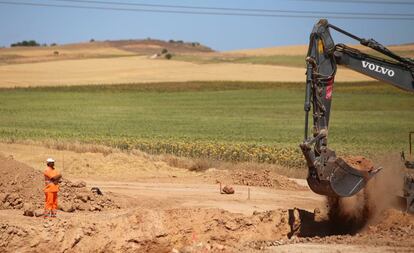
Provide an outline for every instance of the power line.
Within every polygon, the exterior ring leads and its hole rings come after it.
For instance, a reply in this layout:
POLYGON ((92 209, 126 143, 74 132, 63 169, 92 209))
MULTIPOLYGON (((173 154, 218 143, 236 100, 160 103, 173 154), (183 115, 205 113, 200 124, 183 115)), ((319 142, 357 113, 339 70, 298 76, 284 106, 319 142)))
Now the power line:
POLYGON ((315 15, 302 15, 280 14, 261 14, 247 13, 225 12, 204 12, 194 11, 172 10, 145 9, 131 8, 108 7, 96 6, 74 5, 66 5, 51 4, 41 3, 19 2, 0 1, 0 4, 8 5, 23 6, 50 7, 79 9, 100 10, 122 11, 137 12, 160 13, 180 14, 203 15, 228 16, 235 16, 256 17, 279 18, 325 18, 338 19, 379 20, 400 20, 413 21, 414 17, 379 17, 357 16, 351 16, 315 15))
POLYGON ((385 1, 375 0, 371 1, 367 0, 343 0, 345 1, 339 0, 293 0, 296 1, 316 2, 326 2, 341 3, 364 4, 377 4, 396 5, 414 5, 414 2, 412 1, 385 1))
POLYGON ((383 13, 357 12, 359 13, 351 12, 338 12, 328 11, 324 12, 320 11, 311 11, 289 10, 272 9, 238 8, 219 7, 205 6, 199 6, 177 5, 151 4, 136 3, 126 2, 102 1, 96 0, 52 0, 58 2, 64 2, 87 3, 107 5, 132 6, 148 7, 167 8, 183 9, 204 10, 229 11, 255 12, 276 13, 284 13, 307 14, 313 14, 320 13, 328 15, 334 15, 369 16, 414 16, 414 14, 392 13, 383 13))

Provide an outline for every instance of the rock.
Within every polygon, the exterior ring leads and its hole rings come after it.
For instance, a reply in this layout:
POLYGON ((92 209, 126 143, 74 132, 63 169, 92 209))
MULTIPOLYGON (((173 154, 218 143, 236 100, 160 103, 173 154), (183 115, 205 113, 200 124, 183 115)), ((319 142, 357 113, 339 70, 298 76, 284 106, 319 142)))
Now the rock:
POLYGON ((32 210, 24 210, 24 211, 23 215, 26 216, 33 217, 34 215, 34 211, 32 210))
POLYGON ((17 206, 23 202, 23 200, 19 197, 15 199, 12 204, 13 206, 17 206))
POLYGON ((78 193, 76 196, 76 198, 80 200, 85 203, 89 200, 89 198, 88 194, 84 193, 78 193))
POLYGON ((33 248, 39 245, 40 241, 38 239, 34 238, 30 243, 30 247, 33 248))
POLYGON ((83 211, 87 209, 85 207, 84 204, 78 203, 73 206, 75 210, 78 210, 83 211))
POLYGON ((43 216, 44 210, 42 209, 36 209, 34 212, 34 216, 36 217, 40 217, 43 216))
POLYGON ((232 187, 226 185, 226 186, 223 187, 222 192, 226 194, 234 194, 235 191, 234 190, 232 187))
POLYGON ((89 209, 91 211, 101 211, 102 209, 102 207, 98 205, 91 205, 89 209))
POLYGON ((71 187, 78 188, 82 188, 86 187, 86 182, 82 181, 76 181, 78 182, 73 182, 71 185, 71 187))
POLYGON ((1 193, 0 196, 0 203, 2 203, 6 202, 7 198, 8 198, 9 194, 5 193, 1 193))
POLYGON ((231 220, 225 223, 225 227, 230 230, 233 231, 237 230, 241 226, 234 221, 231 220))
POLYGON ((64 202, 63 203, 59 205, 59 209, 63 211, 64 212, 74 212, 75 210, 75 209, 72 204, 64 202))
POLYGON ((216 249, 221 251, 225 249, 224 245, 218 244, 216 244, 215 247, 216 249))
POLYGON ((26 216, 33 217, 34 215, 34 207, 32 205, 25 203, 22 208, 23 208, 23 215, 26 216))
POLYGON ((21 209, 23 207, 23 203, 20 203, 16 205, 15 204, 13 208, 16 209, 21 209))
POLYGON ((101 190, 97 187, 92 187, 91 190, 92 193, 99 195, 103 195, 101 190))
POLYGON ((16 193, 10 193, 12 194, 8 195, 7 200, 8 202, 12 204, 12 203, 19 198, 19 195, 16 193))
POLYGON ((245 225, 250 226, 254 224, 251 218, 246 218, 245 221, 245 225))
POLYGON ((190 253, 195 252, 195 251, 194 247, 190 246, 186 246, 182 248, 179 252, 184 253, 190 253))

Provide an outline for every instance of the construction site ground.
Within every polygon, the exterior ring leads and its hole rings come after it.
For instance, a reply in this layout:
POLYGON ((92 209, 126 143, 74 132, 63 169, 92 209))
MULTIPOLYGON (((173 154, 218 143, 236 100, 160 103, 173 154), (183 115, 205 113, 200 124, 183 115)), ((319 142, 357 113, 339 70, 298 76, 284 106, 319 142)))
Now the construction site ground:
MULTIPOLYGON (((302 179, 289 179, 264 169, 223 170, 212 168, 197 172, 182 168, 174 168, 162 159, 141 153, 125 153, 117 150, 107 154, 96 152, 79 152, 54 149, 32 144, 9 144, 1 143, 0 151, 0 252, 39 252, 47 250, 53 252, 414 252, 414 217, 392 207, 383 193, 383 182, 374 182, 371 188, 376 190, 369 201, 357 197, 345 200, 346 206, 358 209, 365 200, 364 206, 371 205, 369 217, 355 219, 364 224, 357 229, 341 230, 342 223, 327 219, 327 200, 322 196, 316 195, 306 187, 306 181, 302 179), (36 217, 36 211, 42 208, 42 160, 46 154, 56 157, 58 169, 62 171, 65 179, 62 183, 58 201, 64 206, 55 220, 36 217), (235 194, 220 194, 220 183, 234 187, 235 194), (91 187, 98 187, 104 195, 90 192, 91 187), (24 212, 34 211, 34 216, 23 216, 24 212), (107 172, 105 177, 99 171, 107 172)), ((354 216, 350 215, 350 222, 355 222, 354 216)), ((382 180, 390 175, 387 171, 382 180)), ((350 211, 342 209, 343 214, 350 211)))

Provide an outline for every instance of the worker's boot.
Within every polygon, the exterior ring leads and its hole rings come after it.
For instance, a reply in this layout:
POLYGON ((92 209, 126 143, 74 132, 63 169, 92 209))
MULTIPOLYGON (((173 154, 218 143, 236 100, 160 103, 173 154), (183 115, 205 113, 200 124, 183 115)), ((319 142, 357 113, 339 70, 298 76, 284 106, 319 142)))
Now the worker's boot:
POLYGON ((52 210, 51 212, 51 216, 52 218, 56 218, 57 216, 57 210, 52 210))

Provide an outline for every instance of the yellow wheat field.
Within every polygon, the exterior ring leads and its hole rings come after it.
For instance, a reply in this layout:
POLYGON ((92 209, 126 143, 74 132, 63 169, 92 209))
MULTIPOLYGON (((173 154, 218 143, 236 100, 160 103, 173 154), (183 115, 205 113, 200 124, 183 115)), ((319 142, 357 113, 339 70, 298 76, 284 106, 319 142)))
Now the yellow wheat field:
MULTIPOLYGON (((210 64, 200 64, 170 60, 158 59, 150 59, 145 56, 133 56, 126 57, 52 61, 45 62, 5 65, 0 66, 0 87, 54 86, 66 85, 107 84, 182 81, 212 81, 216 80, 227 81, 259 81, 302 82, 305 78, 305 68, 249 64, 220 63, 210 64)), ((336 81, 361 81, 370 80, 372 79, 349 70, 341 69, 338 73, 336 81)))
MULTIPOLYGON (((264 48, 247 49, 228 51, 222 53, 227 54, 234 54, 248 56, 273 56, 277 55, 296 56, 305 56, 307 53, 308 45, 291 45, 289 46, 283 46, 264 48)), ((389 46, 388 48, 398 54, 399 53, 406 56, 413 56, 414 47, 413 43, 408 45, 403 45, 389 46)), ((349 45, 349 46, 362 51, 371 53, 374 51, 362 45, 349 45)))

